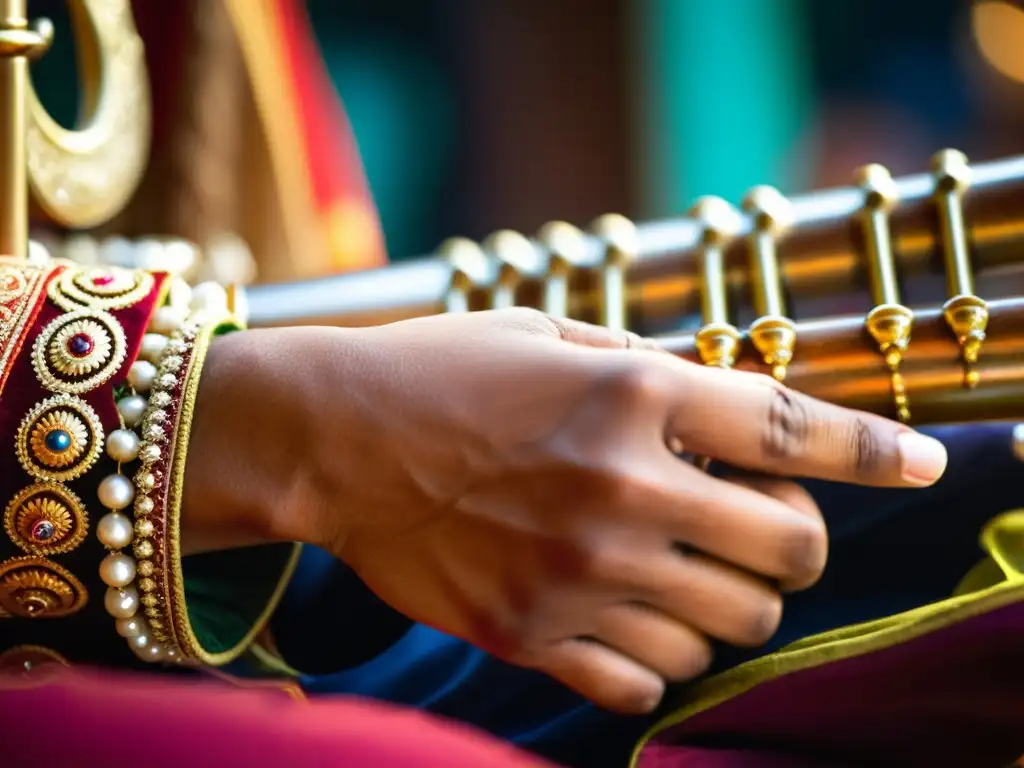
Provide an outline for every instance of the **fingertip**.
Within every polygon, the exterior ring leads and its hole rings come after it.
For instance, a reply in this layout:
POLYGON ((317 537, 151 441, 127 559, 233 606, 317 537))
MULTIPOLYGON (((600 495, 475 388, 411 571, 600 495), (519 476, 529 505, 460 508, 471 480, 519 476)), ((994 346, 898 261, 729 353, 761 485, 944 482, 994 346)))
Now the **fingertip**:
POLYGON ((945 446, 935 438, 907 429, 898 434, 897 442, 901 465, 901 479, 909 485, 919 487, 930 486, 939 480, 944 473, 948 462, 948 456, 945 446))

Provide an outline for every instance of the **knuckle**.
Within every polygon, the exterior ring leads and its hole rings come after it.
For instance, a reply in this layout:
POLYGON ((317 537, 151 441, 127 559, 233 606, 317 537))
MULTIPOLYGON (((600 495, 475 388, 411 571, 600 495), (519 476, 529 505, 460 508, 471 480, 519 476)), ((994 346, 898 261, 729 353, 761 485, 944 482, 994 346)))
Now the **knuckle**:
POLYGON ((855 415, 849 430, 847 452, 850 457, 851 471, 857 479, 869 479, 875 477, 880 473, 883 463, 883 453, 879 434, 866 419, 859 415, 855 415))
POLYGON ((811 423, 808 401, 804 397, 773 380, 771 385, 766 384, 770 393, 767 413, 761 445, 761 449, 765 456, 772 460, 786 460, 800 457, 806 451, 811 423))
POLYGON ((648 360, 641 358, 634 358, 624 362, 602 377, 599 388, 601 396, 612 406, 622 408, 633 408, 662 400, 665 393, 664 375, 658 366, 651 365, 648 360))
POLYGON ((528 666, 527 662, 531 655, 529 639, 526 624, 510 613, 484 610, 478 613, 473 623, 476 645, 496 657, 528 666))
POLYGON ((783 606, 782 598, 780 594, 774 591, 769 591, 753 603, 743 622, 744 625, 739 636, 740 644, 750 646, 759 646, 769 641, 778 629, 781 622, 783 606))

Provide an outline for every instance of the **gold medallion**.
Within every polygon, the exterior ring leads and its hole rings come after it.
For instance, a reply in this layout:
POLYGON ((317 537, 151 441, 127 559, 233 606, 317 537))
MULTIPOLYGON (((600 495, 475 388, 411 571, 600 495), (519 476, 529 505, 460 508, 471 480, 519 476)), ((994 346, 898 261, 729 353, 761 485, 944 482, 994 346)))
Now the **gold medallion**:
POLYGON ((37 377, 41 384, 51 391, 74 394, 86 392, 103 384, 115 374, 124 361, 126 354, 126 342, 123 328, 113 316, 101 311, 83 310, 68 313, 54 320, 41 331, 34 344, 32 358, 37 377))
POLYGON ((61 394, 49 398, 38 404, 24 417, 17 432, 15 449, 21 465, 30 476, 43 481, 60 482, 71 480, 81 476, 93 466, 101 454, 104 438, 103 428, 98 416, 88 403, 71 395, 61 394))
POLYGON ((27 553, 40 556, 47 556, 69 552, 81 544, 85 540, 88 530, 88 514, 79 497, 67 488, 56 483, 40 483, 24 489, 13 498, 6 508, 4 516, 4 527, 9 537, 14 544, 27 553))
POLYGON ((73 614, 85 606, 88 600, 88 594, 83 584, 65 568, 41 557, 20 557, 8 560, 0 565, 0 606, 15 617, 28 618, 55 618, 73 614))
POLYGON ((152 274, 138 270, 130 270, 111 266, 107 267, 72 267, 67 269, 57 278, 51 282, 48 291, 49 299, 68 312, 88 308, 103 310, 114 310, 130 307, 147 296, 156 284, 152 274))

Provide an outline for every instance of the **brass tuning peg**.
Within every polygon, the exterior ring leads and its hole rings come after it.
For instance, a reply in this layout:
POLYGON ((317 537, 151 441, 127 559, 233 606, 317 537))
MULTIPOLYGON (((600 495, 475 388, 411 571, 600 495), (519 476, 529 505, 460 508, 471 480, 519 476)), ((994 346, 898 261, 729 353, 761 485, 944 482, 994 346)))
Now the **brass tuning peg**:
POLYGON ((948 300, 943 307, 945 320, 957 338, 964 367, 964 385, 970 389, 978 384, 978 374, 974 368, 985 337, 989 315, 987 303, 975 294, 966 229, 961 201, 971 182, 971 170, 965 155, 959 151, 948 149, 939 152, 932 158, 931 168, 935 182, 934 198, 938 211, 940 226, 940 240, 944 254, 948 300))
POLYGON ((752 218, 752 228, 749 238, 753 301, 758 317, 749 329, 750 339, 778 381, 783 381, 792 358, 796 341, 796 325, 787 314, 775 242, 793 222, 792 204, 777 190, 769 186, 757 186, 750 190, 744 199, 742 207, 752 218))
POLYGON ((614 330, 627 330, 627 306, 626 273, 629 263, 635 258, 638 247, 637 231, 634 223, 625 217, 617 214, 608 214, 598 218, 591 226, 591 231, 602 240, 605 246, 603 259, 599 268, 601 277, 601 323, 614 330))
POLYGON ((538 249, 523 234, 510 230, 499 230, 486 238, 482 244, 483 251, 493 260, 492 273, 494 277, 491 300, 491 306, 497 310, 516 306, 516 291, 521 282, 528 277, 540 276, 543 266, 538 249))
POLYGON ((739 331, 730 322, 727 302, 726 281, 725 247, 740 232, 742 221, 739 212, 722 198, 709 196, 698 199, 688 213, 702 225, 702 239, 700 247, 700 260, 702 276, 702 310, 704 326, 695 335, 696 346, 702 360, 706 365, 730 368, 735 364, 739 351, 741 338, 739 331))
POLYGON ((493 265, 478 244, 466 238, 454 237, 443 242, 438 249, 438 255, 451 265, 451 280, 445 295, 445 311, 451 313, 468 312, 470 307, 470 295, 474 288, 479 288, 490 285, 493 281, 493 265))
POLYGON ((865 194, 861 216, 870 274, 872 295, 876 305, 866 318, 866 328, 879 347, 890 372, 891 388, 898 418, 905 423, 910 419, 909 403, 900 366, 910 342, 914 316, 912 311, 901 303, 900 295, 890 234, 889 215, 898 200, 898 190, 888 170, 881 165, 871 164, 858 170, 856 177, 858 185, 865 194))
POLYGON ((569 313, 569 278, 573 269, 581 267, 584 263, 587 249, 585 235, 577 228, 565 222, 555 221, 544 225, 538 233, 537 239, 548 252, 543 303, 544 311, 553 316, 560 317, 567 317, 569 313))

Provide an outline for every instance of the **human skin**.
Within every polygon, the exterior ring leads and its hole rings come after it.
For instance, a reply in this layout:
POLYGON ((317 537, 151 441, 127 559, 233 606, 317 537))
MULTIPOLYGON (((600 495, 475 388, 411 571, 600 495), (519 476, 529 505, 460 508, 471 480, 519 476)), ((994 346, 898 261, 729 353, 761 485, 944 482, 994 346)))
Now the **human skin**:
POLYGON ((626 713, 645 713, 657 706, 667 681, 689 680, 709 667, 713 640, 747 647, 767 642, 780 623, 783 591, 806 589, 821 576, 827 557, 827 534, 814 501, 788 477, 810 477, 884 487, 921 487, 940 478, 947 459, 942 444, 892 421, 814 400, 757 374, 706 368, 675 358, 637 336, 517 309, 426 318, 366 329, 306 328, 247 331, 216 340, 202 377, 190 452, 186 469, 182 529, 184 549, 193 552, 280 541, 300 541, 325 548, 347 563, 376 594, 407 617, 461 638, 511 663, 543 671, 602 706, 626 713), (679 458, 680 450, 715 459, 741 471, 716 478, 679 458))

